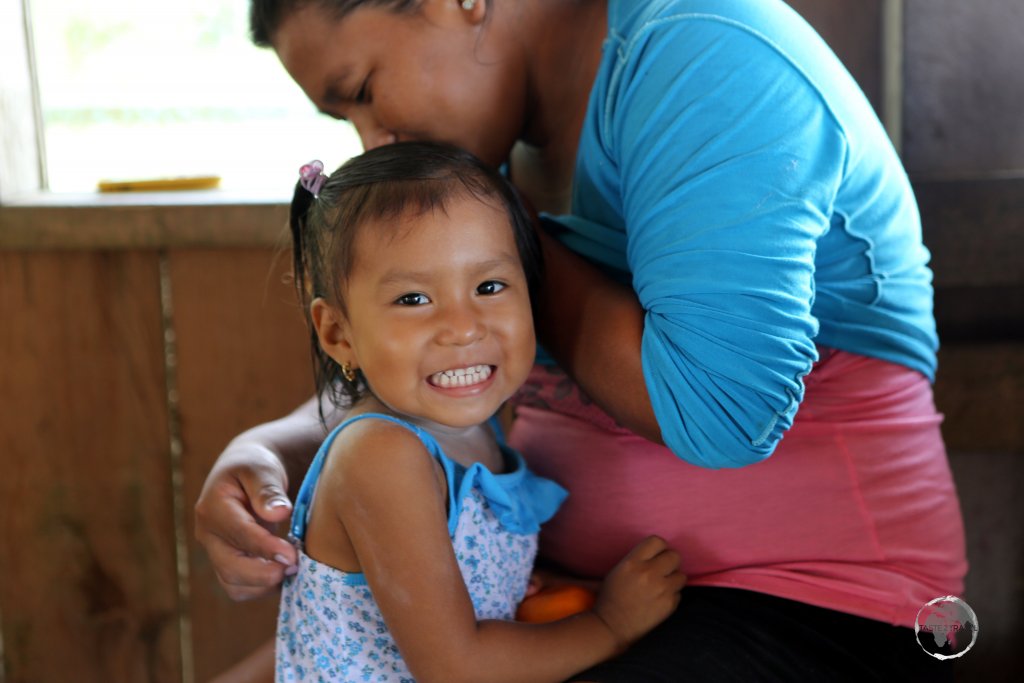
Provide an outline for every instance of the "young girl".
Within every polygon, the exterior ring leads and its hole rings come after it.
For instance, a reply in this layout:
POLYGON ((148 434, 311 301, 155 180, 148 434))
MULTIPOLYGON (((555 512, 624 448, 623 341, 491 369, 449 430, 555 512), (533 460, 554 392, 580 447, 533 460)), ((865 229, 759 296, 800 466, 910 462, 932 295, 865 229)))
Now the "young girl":
POLYGON ((291 534, 300 547, 298 572, 284 584, 277 636, 277 680, 388 681, 559 681, 619 652, 673 612, 683 583, 676 554, 655 536, 643 540, 607 577, 592 610, 550 624, 528 625, 511 621, 529 581, 539 525, 552 516, 566 495, 559 485, 529 473, 519 455, 504 446, 492 416, 526 379, 534 359, 535 345, 529 290, 539 268, 532 226, 515 194, 499 175, 470 155, 450 147, 423 143, 384 146, 355 158, 326 179, 317 163, 305 166, 293 200, 291 218, 297 286, 311 324, 318 388, 349 409, 346 420, 326 438, 298 493, 291 534))

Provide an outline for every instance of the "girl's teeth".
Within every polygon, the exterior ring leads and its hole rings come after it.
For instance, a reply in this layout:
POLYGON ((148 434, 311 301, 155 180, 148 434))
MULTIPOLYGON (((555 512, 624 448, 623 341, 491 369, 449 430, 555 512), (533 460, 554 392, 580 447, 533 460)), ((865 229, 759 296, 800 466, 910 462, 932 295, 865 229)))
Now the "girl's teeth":
POLYGON ((469 386, 485 381, 490 376, 492 371, 490 365, 477 365, 469 367, 443 371, 432 375, 430 379, 431 383, 442 388, 469 386))

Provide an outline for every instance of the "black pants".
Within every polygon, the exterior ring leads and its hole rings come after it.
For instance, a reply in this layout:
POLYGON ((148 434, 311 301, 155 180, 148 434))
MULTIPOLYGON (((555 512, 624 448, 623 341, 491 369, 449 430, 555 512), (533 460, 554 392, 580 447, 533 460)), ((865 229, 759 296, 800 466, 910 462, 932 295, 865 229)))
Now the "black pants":
POLYGON ((680 605, 672 616, 621 656, 573 677, 573 681, 595 681, 601 683, 751 682, 832 681, 887 681, 934 683, 953 680, 952 661, 940 661, 923 652, 912 630, 746 590, 708 587, 683 588, 680 605))

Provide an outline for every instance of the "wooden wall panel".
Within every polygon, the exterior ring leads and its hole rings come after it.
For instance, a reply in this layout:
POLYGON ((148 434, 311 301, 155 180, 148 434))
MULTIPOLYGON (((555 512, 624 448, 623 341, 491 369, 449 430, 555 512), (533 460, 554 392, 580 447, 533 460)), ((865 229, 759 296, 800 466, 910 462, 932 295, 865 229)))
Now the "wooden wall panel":
POLYGON ((916 181, 914 187, 920 209, 925 242, 932 251, 931 267, 935 272, 935 285, 938 289, 984 287, 1024 287, 1024 175, 1018 178, 961 180, 957 181, 916 181))
POLYGON ((925 243, 932 252, 931 266, 935 275, 935 311, 940 337, 944 344, 975 340, 1024 340, 1024 269, 1021 264, 1024 253, 1024 177, 1008 179, 914 182, 921 213, 925 243))
POLYGON ((1016 643, 1016 636, 1024 627, 1024 527, 1019 520, 1024 519, 1024 348, 1018 341, 981 342, 945 344, 940 351, 938 376, 935 388, 937 408, 945 415, 943 430, 964 516, 969 566, 964 597, 978 615, 980 629, 977 644, 956 666, 956 681, 1016 681, 1024 664, 1024 652, 1016 643))
POLYGON ((964 515, 969 566, 964 597, 978 615, 979 631, 976 646, 955 664, 955 680, 959 683, 1017 681, 1024 666, 1024 651, 1020 648, 1017 637, 1024 625, 1024 525, 1024 458, 1020 449, 1015 452, 950 451, 950 460, 964 515))
POLYGON ((789 4, 807 20, 822 36, 857 80, 877 112, 881 112, 882 90, 882 0, 831 0, 824 2, 817 0, 787 0, 789 4))
POLYGON ((233 603, 220 588, 205 552, 194 542, 191 510, 211 465, 229 440, 249 427, 286 414, 314 393, 304 322, 290 285, 283 280, 290 267, 287 255, 269 249, 211 250, 177 250, 170 252, 170 271, 178 354, 178 381, 183 449, 184 498, 187 504, 190 547, 191 622, 196 681, 205 681, 238 661, 259 643, 273 636, 277 597, 249 603, 233 603))
POLYGON ((181 681, 180 644, 158 268, 156 254, 103 253, 3 252, 0 256, 0 391, 0 500, 4 501, 0 533, 0 613, 7 680, 11 683, 34 681, 181 681))
POLYGON ((1024 346, 1016 342, 996 343, 964 343, 944 345, 939 351, 939 366, 935 387, 936 405, 944 415, 943 432, 949 451, 1003 453, 1012 454, 1024 458, 1024 346))
POLYGON ((1024 174, 1024 126, 1021 115, 1024 104, 1024 80, 1021 76, 1024 52, 1021 30, 1024 25, 1024 4, 1019 0, 905 0, 904 103, 904 160, 911 175, 950 176, 960 178, 1010 171, 1024 174))

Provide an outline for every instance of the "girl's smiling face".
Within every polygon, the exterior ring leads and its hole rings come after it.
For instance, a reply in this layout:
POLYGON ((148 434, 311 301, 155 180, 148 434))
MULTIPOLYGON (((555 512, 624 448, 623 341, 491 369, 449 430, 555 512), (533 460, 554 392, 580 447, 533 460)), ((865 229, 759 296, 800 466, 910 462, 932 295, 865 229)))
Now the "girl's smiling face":
POLYGON ((313 303, 313 318, 325 351, 340 363, 348 362, 362 372, 374 396, 396 413, 418 422, 458 428, 470 427, 486 421, 524 382, 535 358, 535 338, 527 283, 506 211, 495 204, 460 192, 448 198, 443 209, 421 213, 409 212, 391 221, 373 220, 361 225, 355 238, 352 271, 341 287, 346 312, 319 299, 313 303))
POLYGON ((414 140, 445 142, 467 149, 495 168, 504 161, 524 126, 526 67, 509 53, 496 28, 485 22, 486 3, 480 2, 467 12, 456 0, 426 0, 415 10, 398 13, 386 7, 369 5, 356 8, 339 20, 330 16, 317 2, 304 5, 287 16, 272 36, 273 47, 285 68, 321 112, 353 122, 366 150, 395 141, 414 140))

